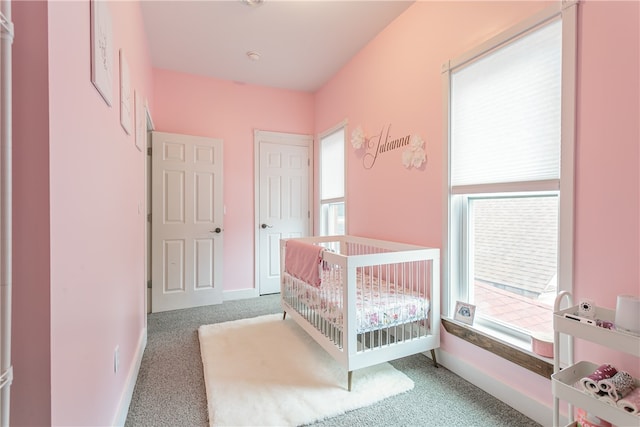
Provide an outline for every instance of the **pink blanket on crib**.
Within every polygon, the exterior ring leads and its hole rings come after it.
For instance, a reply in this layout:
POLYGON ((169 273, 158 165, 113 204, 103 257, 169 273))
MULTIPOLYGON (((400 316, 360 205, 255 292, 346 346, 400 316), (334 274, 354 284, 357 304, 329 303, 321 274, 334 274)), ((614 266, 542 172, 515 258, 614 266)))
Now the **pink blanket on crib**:
POLYGON ((286 242, 285 261, 285 271, 291 275, 314 286, 319 287, 321 283, 320 266, 322 259, 321 255, 324 248, 320 246, 307 243, 295 240, 289 240, 286 242))

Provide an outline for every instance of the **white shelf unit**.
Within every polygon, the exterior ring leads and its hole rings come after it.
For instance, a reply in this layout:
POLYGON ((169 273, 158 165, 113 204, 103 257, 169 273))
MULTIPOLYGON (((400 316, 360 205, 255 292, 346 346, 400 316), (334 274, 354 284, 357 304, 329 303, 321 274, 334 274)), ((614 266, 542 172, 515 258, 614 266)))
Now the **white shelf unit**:
MULTIPOLYGON (((579 407, 617 426, 640 426, 640 416, 629 413, 623 410, 612 406, 588 394, 575 386, 580 379, 593 373, 599 365, 591 362, 583 361, 574 364, 573 357, 573 341, 569 340, 569 366, 560 371, 559 360, 560 333, 566 334, 573 337, 590 341, 614 350, 624 352, 640 358, 640 337, 615 331, 565 318, 564 313, 573 314, 578 313, 578 306, 573 306, 560 310, 559 306, 563 297, 568 297, 571 306, 571 295, 567 292, 561 292, 556 299, 553 318, 554 334, 554 373, 552 377, 552 391, 554 398, 554 426, 559 426, 559 399, 569 402, 569 423, 573 421, 572 405, 579 407)), ((596 307, 595 315, 597 319, 614 322, 616 311, 600 307, 596 307)), ((636 378, 636 386, 640 387, 640 381, 636 378)))

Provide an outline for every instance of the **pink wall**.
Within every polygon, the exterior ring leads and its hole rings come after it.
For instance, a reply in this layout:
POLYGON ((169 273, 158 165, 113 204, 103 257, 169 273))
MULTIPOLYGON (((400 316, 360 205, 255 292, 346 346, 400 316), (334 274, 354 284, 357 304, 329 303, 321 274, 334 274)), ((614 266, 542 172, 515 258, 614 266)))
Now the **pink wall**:
MULTIPOLYGON (((575 299, 589 298, 606 307, 616 308, 616 295, 625 294, 640 295, 640 161, 640 2, 611 2, 589 1, 582 5, 579 33, 579 60, 576 171, 575 262, 575 299), (610 64, 616 64, 615 71, 610 69, 610 64)), ((626 368, 638 378, 640 375, 640 365, 637 358, 614 353, 601 356, 601 360, 626 368)), ((578 355, 600 354, 600 348, 579 341, 576 346, 578 355)))
MULTIPOLYGON (((38 50, 22 51, 16 56, 33 55, 35 59, 15 63, 14 84, 23 92, 14 98, 18 114, 14 119, 17 155, 14 159, 15 184, 17 193, 14 266, 16 280, 13 359, 17 362, 11 409, 12 425, 110 425, 117 414, 145 325, 144 290, 144 215, 137 210, 144 201, 144 154, 135 148, 133 136, 126 135, 119 123, 119 93, 118 58, 114 57, 113 108, 106 105, 90 81, 89 2, 25 2, 15 7, 21 15, 16 21, 16 40, 28 35, 38 50), (114 348, 120 347, 120 370, 114 374, 114 348), (31 346, 22 344, 21 339, 30 340, 31 346), (17 289, 26 283, 28 289, 17 289)), ((132 87, 151 99, 152 76, 139 2, 109 2, 113 24, 114 55, 123 48, 128 59, 132 87)))
POLYGON ((442 92, 441 67, 444 62, 453 58, 545 6, 543 2, 457 2, 417 2, 387 28, 316 94, 316 132, 322 132, 345 118, 349 120, 348 137, 356 126, 361 126, 368 135, 378 134, 383 126, 391 124, 391 139, 417 133, 424 139, 428 158, 425 170, 405 169, 401 162, 403 149, 390 151, 378 157, 374 166, 368 170, 363 167, 362 153, 348 147, 347 217, 349 233, 441 247, 442 229, 442 92))
POLYGON ((242 84, 163 70, 155 69, 153 117, 156 130, 166 132, 220 138, 224 140, 224 203, 226 207, 224 222, 224 255, 223 286, 226 291, 254 288, 254 134, 254 130, 262 130, 302 134, 313 134, 313 98, 312 94, 242 84))
MULTIPOLYGON (((387 28, 316 94, 316 133, 322 132, 345 118, 349 120, 348 137, 358 124, 369 134, 375 134, 384 125, 392 124, 393 137, 419 133, 425 141, 429 160, 425 170, 405 169, 401 162, 402 150, 396 150, 379 157, 374 167, 368 170, 363 167, 361 155, 349 146, 347 188, 349 233, 442 247, 443 171, 442 155, 444 146, 441 65, 545 7, 544 2, 417 2, 387 28)), ((575 229, 575 298, 590 297, 603 306, 614 307, 617 293, 640 294, 638 223, 640 190, 638 172, 639 62, 639 2, 585 2, 581 3, 579 15, 578 116, 576 160, 575 229)), ((549 381, 442 331, 442 348, 478 369, 506 383, 538 401, 551 405, 551 390, 549 381)), ((638 376, 637 360, 579 344, 576 357, 617 362, 638 376)))

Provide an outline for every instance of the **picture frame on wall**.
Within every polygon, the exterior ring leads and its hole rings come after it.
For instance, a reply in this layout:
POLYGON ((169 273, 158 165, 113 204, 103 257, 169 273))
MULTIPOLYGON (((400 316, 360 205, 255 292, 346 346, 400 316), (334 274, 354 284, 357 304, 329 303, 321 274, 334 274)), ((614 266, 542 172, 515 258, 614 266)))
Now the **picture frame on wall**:
POLYGON ((132 101, 129 68, 126 58, 122 49, 120 49, 120 121, 124 130, 128 135, 132 135, 132 125, 133 121, 132 116, 133 111, 132 106, 132 101))
POLYGON ((474 319, 476 306, 472 304, 466 303, 459 301, 457 301, 454 314, 454 320, 456 320, 469 325, 473 325, 474 319))
POLYGON ((108 106, 112 106, 114 62, 113 55, 113 40, 112 25, 108 2, 96 0, 90 0, 90 29, 91 51, 91 81, 108 106))
POLYGON ((145 144, 146 128, 146 122, 145 103, 142 96, 138 90, 134 91, 135 111, 135 145, 138 150, 142 151, 145 144))

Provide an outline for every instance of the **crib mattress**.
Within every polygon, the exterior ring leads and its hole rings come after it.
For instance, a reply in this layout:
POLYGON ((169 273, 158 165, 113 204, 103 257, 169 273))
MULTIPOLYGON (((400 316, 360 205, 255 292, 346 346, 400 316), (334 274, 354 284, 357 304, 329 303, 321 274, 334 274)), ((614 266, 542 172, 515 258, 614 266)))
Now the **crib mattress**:
MULTIPOLYGON (((356 305, 357 310, 356 317, 357 325, 356 329, 358 334, 395 326, 427 318, 429 310, 429 300, 425 297, 408 295, 405 291, 396 288, 396 284, 357 272, 356 305)), ((343 316, 342 303, 342 279, 333 277, 328 272, 323 274, 321 287, 316 287, 299 280, 285 281, 285 291, 288 296, 303 303, 336 327, 341 329, 343 316)))

